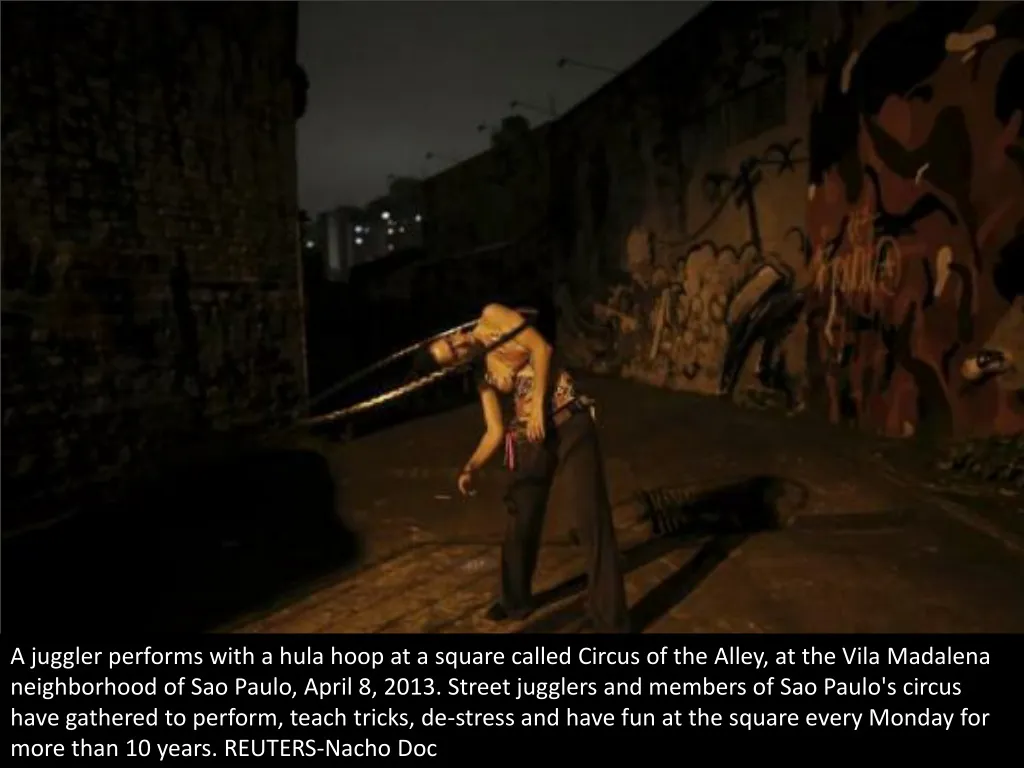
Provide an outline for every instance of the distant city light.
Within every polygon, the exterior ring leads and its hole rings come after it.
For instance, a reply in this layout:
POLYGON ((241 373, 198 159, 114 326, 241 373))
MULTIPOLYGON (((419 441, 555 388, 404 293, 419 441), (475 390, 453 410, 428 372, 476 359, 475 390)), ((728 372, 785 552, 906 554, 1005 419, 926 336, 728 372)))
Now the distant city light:
POLYGON ((381 214, 381 219, 386 221, 390 219, 390 213, 387 211, 383 211, 381 214))
POLYGON ((405 233, 405 231, 406 231, 404 226, 400 226, 399 229, 399 233, 405 233))
POLYGON ((387 231, 388 235, 393 235, 395 230, 394 229, 393 227, 389 227, 387 231))
POLYGON ((357 224, 354 228, 355 233, 360 234, 363 230, 362 226, 358 225, 357 224))
POLYGON ((354 241, 356 245, 362 245, 364 241, 361 237, 356 237, 354 241))
POLYGON ((315 247, 315 242, 311 240, 307 240, 309 241, 306 241, 306 246, 309 250, 315 247))
POLYGON ((422 217, 421 215, 417 213, 415 216, 415 221, 418 223, 422 221, 422 217))
POLYGON ((393 251, 395 247, 394 244, 390 243, 388 245, 388 249, 389 251, 393 251))

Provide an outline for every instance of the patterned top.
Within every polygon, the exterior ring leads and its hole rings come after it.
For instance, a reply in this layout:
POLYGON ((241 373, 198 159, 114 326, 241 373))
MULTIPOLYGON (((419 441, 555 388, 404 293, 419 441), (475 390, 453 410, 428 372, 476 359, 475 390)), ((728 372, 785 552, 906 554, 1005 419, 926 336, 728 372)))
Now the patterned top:
MULTIPOLYGON (((512 395, 514 410, 514 422, 519 423, 525 421, 529 415, 534 396, 535 372, 530 362, 530 351, 516 340, 510 340, 488 353, 485 377, 486 383, 501 393, 512 395)), ((575 401, 579 396, 573 377, 563 368, 552 365, 549 387, 548 407, 551 413, 558 411, 575 401)), ((474 330, 475 336, 489 346, 508 333, 481 322, 474 330)))

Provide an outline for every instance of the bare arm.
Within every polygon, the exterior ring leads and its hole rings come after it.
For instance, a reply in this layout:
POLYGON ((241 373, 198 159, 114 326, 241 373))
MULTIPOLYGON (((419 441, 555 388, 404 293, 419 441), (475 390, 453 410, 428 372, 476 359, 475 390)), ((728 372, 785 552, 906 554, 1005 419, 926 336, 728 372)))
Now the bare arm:
POLYGON ((491 387, 482 386, 479 391, 486 429, 477 447, 465 466, 464 472, 475 472, 488 462, 502 443, 504 435, 504 430, 501 407, 497 394, 491 387))
MULTIPOLYGON (((553 348, 533 326, 527 326, 512 338, 530 352, 530 363, 534 373, 534 383, 533 404, 542 414, 546 405, 545 400, 548 390, 553 348)), ((495 303, 485 307, 481 319, 494 327, 511 329, 519 327, 526 322, 524 316, 509 308, 495 303)))

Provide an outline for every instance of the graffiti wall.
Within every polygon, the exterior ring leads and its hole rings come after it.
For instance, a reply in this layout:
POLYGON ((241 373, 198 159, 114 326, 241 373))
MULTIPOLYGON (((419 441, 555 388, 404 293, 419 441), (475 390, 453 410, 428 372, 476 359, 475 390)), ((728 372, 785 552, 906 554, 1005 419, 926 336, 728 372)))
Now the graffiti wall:
POLYGON ((678 389, 767 399, 795 410, 811 403, 835 421, 891 436, 1015 433, 1024 429, 1024 374, 1018 366, 1024 350, 1024 127, 1024 5, 1017 3, 854 3, 764 4, 730 16, 720 3, 553 127, 553 219, 565 256, 559 303, 565 345, 575 365, 678 389))
MULTIPOLYGON (((677 389, 717 394, 760 379, 772 384, 783 360, 788 378, 799 375, 799 354, 786 361, 788 346, 799 345, 793 330, 809 275, 804 225, 808 155, 806 86, 804 68, 809 17, 806 5, 764 3, 729 17, 723 3, 714 5, 621 78, 570 114, 553 129, 554 181, 564 186, 553 195, 562 205, 561 216, 567 262, 560 300, 566 339, 575 364, 677 389), (779 343, 765 345, 752 326, 785 328, 779 343), (761 363, 747 363, 755 346, 766 350, 761 363)), ((782 387, 797 405, 795 387, 782 387)))
POLYGON ((1024 430, 1024 389, 1014 363, 1024 351, 1024 188, 1024 87, 1024 3, 834 4, 815 4, 814 39, 824 41, 807 55, 810 103, 808 219, 814 282, 808 293, 806 320, 811 333, 807 383, 832 418, 890 435, 998 433, 1024 430))

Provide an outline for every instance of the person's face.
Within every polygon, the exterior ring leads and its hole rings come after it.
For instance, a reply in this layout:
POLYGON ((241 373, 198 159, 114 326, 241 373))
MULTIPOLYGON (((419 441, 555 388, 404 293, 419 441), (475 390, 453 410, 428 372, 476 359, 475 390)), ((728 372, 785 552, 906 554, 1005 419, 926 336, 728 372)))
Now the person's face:
POLYGON ((434 342, 430 347, 430 353, 439 366, 446 367, 457 364, 467 359, 472 352, 475 345, 475 339, 468 333, 459 332, 447 336, 434 342))

